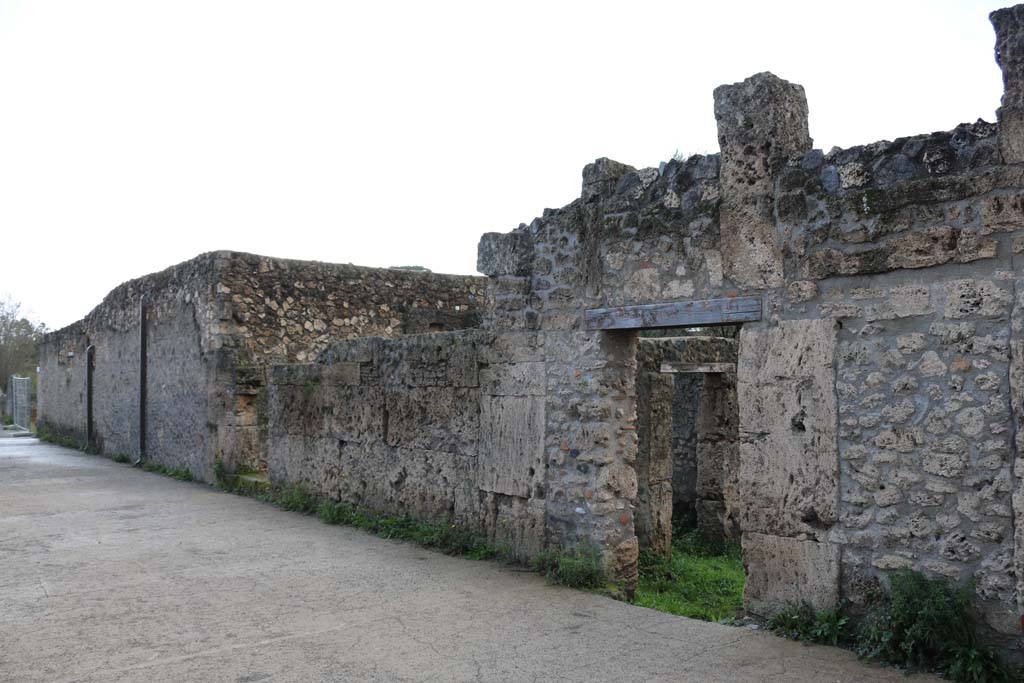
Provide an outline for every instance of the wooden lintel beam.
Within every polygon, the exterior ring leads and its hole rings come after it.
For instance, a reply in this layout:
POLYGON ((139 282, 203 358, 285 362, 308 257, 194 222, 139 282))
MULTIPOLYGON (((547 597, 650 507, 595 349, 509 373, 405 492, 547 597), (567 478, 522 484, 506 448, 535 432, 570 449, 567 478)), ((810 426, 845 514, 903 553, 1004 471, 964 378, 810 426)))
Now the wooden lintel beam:
POLYGON ((736 363, 692 363, 670 362, 663 362, 660 367, 660 373, 671 373, 675 374, 688 373, 736 373, 736 363))
POLYGON ((700 300, 680 301, 584 310, 584 327, 588 330, 608 330, 647 329, 673 327, 697 327, 734 324, 761 320, 761 297, 745 296, 740 297, 700 300))

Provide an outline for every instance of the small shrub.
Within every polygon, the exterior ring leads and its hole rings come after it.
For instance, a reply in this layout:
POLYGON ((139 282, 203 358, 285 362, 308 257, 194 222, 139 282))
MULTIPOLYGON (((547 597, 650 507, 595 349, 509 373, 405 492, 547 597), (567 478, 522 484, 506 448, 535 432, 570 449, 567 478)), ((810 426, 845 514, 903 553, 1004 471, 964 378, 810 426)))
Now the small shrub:
POLYGON ((889 595, 877 604, 862 623, 858 637, 858 650, 862 655, 902 667, 943 669, 952 679, 966 683, 1006 683, 1024 680, 1020 671, 1016 671, 1004 663, 993 649, 978 643, 968 587, 953 587, 948 581, 928 578, 917 572, 904 570, 891 575, 889 595))
POLYGON ((812 635, 813 642, 836 646, 848 638, 847 627, 849 620, 837 607, 817 612, 812 635))
POLYGON ((769 621, 768 628, 778 635, 794 640, 809 641, 815 622, 815 613, 813 607, 806 603, 792 605, 775 614, 769 621))
POLYGON ((1024 679, 1024 671, 1013 669, 1005 664, 996 652, 989 647, 972 647, 958 648, 952 652, 952 660, 945 673, 953 679, 962 683, 1021 683, 1024 679))
POLYGON ((603 588, 607 583, 608 579, 601 552, 594 546, 581 543, 571 549, 558 551, 548 551, 540 554, 534 561, 534 568, 545 575, 553 583, 576 588, 589 589, 603 588))
POLYGON ((299 512, 305 514, 313 513, 317 508, 317 501, 305 484, 299 482, 287 486, 281 489, 276 496, 276 502, 283 510, 299 512))
POLYGON ((808 602, 788 607, 773 616, 769 623, 769 629, 779 635, 802 642, 837 645, 846 639, 848 618, 835 608, 816 612, 808 602))
POLYGON ((214 460, 213 470, 215 484, 221 488, 228 488, 230 478, 225 465, 223 461, 218 458, 214 460))
POLYGON ((353 518, 354 511, 351 506, 341 502, 335 503, 328 501, 322 501, 317 509, 317 515, 323 522, 331 525, 350 524, 353 518))
POLYGON ((974 625, 969 613, 969 595, 966 589, 955 589, 946 582, 936 579, 930 579, 917 572, 901 571, 891 575, 889 596, 873 609, 861 626, 858 650, 863 655, 900 666, 919 667, 945 661, 955 647, 974 645, 974 625))

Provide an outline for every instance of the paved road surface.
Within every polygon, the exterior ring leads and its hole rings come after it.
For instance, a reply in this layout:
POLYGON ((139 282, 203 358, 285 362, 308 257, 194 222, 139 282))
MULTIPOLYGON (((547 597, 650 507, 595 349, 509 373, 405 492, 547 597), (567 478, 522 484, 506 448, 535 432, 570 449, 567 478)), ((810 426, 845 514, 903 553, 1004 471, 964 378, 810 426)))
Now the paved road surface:
POLYGON ((25 683, 48 681, 179 683, 189 682, 448 681, 589 681, 812 682, 931 681, 860 663, 852 654, 838 649, 803 646, 762 633, 679 618, 581 592, 550 586, 538 576, 491 563, 452 558, 277 509, 271 506, 27 439, 0 439, 0 682, 25 683))

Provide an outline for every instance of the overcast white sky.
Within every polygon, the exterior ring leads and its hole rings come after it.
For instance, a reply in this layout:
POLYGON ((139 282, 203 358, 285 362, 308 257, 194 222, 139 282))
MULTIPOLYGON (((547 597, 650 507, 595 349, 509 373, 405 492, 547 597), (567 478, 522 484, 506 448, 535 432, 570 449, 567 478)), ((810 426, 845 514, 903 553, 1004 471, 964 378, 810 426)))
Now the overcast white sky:
POLYGON ((675 153, 717 152, 711 90, 766 69, 807 88, 814 145, 825 150, 953 127, 980 117, 992 121, 1002 91, 987 12, 1012 3, 976 0, 615 2, 348 2, 301 0, 0 0, 0 295, 7 291, 53 329, 82 317, 120 282, 217 249, 375 266, 423 265, 437 272, 473 273, 479 234, 510 229, 578 196, 582 166, 601 155, 638 166, 655 166, 675 153))

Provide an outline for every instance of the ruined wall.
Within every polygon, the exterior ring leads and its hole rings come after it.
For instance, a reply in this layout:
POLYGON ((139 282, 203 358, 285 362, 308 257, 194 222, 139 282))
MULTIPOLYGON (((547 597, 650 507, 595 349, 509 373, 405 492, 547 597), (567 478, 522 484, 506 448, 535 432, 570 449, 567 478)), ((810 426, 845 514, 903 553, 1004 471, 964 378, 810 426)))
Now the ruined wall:
POLYGON ((504 296, 494 328, 525 329, 540 339, 547 375, 548 524, 554 543, 583 537, 601 545, 625 583, 635 575, 636 430, 635 331, 592 332, 582 327, 582 309, 753 294, 762 300, 762 321, 744 324, 740 337, 738 388, 741 440, 739 494, 749 609, 765 615, 796 599, 827 607, 842 599, 852 606, 891 569, 905 566, 975 584, 976 599, 994 633, 1017 634, 1024 545, 1012 540, 1022 524, 1020 474, 1012 469, 1020 447, 1012 441, 1020 423, 1019 320, 1012 320, 1024 248, 1024 171, 1014 150, 1024 149, 1015 124, 1024 72, 1019 57, 1023 9, 993 14, 1006 90, 998 126, 980 121, 943 132, 824 153, 811 147, 804 89, 765 73, 714 92, 721 153, 639 170, 602 158, 584 170, 582 197, 506 235, 489 233, 480 240, 480 268, 504 296), (582 458, 594 467, 583 474, 567 465, 582 458))
POLYGON ((86 336, 82 329, 83 325, 80 321, 59 331, 46 334, 39 347, 39 368, 37 389, 38 403, 38 427, 55 435, 84 444, 86 439, 86 375, 87 349, 86 336))
POLYGON ((313 361, 331 343, 340 339, 375 336, 392 338, 400 335, 473 328, 479 326, 486 295, 486 279, 478 276, 462 276, 282 259, 235 253, 217 273, 217 292, 224 299, 226 322, 224 332, 236 337, 238 361, 265 364, 313 361))
POLYGON ((141 338, 142 304, 146 304, 147 336, 147 424, 146 457, 158 462, 191 469, 196 476, 204 476, 211 435, 207 385, 213 376, 207 363, 218 342, 211 326, 217 315, 211 289, 217 259, 212 253, 122 285, 111 292, 86 318, 68 327, 46 335, 40 346, 40 428, 87 445, 87 348, 93 345, 93 446, 107 454, 139 458, 141 338))
POLYGON ((485 535, 522 557, 534 556, 543 546, 544 532, 544 403, 540 395, 544 379, 535 362, 511 360, 484 332, 468 331, 410 336, 396 339, 368 338, 335 343, 313 364, 275 366, 270 372, 268 472, 275 486, 304 481, 319 496, 360 505, 380 513, 454 522, 485 535))
POLYGON ((139 458, 139 393, 141 358, 141 308, 145 301, 148 343, 146 357, 148 398, 147 403, 146 456, 158 462, 191 468, 199 476, 211 446, 206 390, 209 374, 205 359, 217 342, 213 334, 203 334, 215 317, 211 288, 215 256, 206 255, 117 287, 79 323, 45 336, 40 347, 40 427, 85 444, 87 439, 87 348, 93 345, 93 446, 107 454, 139 458))
POLYGON ((265 468, 267 411, 265 389, 270 364, 312 361, 334 340, 372 336, 392 338, 407 334, 477 327, 485 302, 485 278, 271 258, 247 254, 233 254, 217 272, 216 293, 222 303, 221 332, 225 336, 218 364, 216 399, 219 405, 217 457, 231 470, 240 468, 261 469, 265 468))
POLYGON ((146 301, 147 350, 146 458, 173 467, 189 469, 197 478, 212 480, 214 460, 223 459, 230 470, 241 466, 260 467, 265 456, 266 407, 265 400, 266 368, 273 362, 289 362, 314 356, 335 338, 475 325, 485 298, 481 278, 283 260, 230 252, 213 252, 117 287, 82 321, 45 337, 41 346, 41 425, 55 434, 67 435, 84 445, 86 438, 86 347, 95 346, 94 397, 94 446, 111 455, 139 456, 141 337, 141 307, 146 301))

